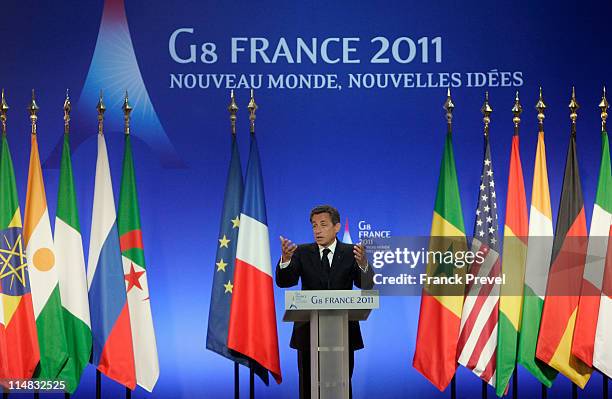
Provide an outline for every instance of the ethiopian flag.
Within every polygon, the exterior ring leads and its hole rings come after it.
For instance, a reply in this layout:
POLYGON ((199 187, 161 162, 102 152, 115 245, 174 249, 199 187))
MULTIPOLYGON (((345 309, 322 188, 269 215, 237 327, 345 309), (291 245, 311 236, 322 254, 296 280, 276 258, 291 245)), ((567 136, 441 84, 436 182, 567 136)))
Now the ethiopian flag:
POLYGON ((600 303, 600 299, 608 244, 608 240, 612 219, 612 178, 610 164, 609 146, 607 132, 603 131, 601 135, 602 139, 602 149, 599 176, 595 202, 593 209, 587 252, 587 262, 585 266, 582 282, 580 301, 578 307, 572 345, 572 354, 588 365, 593 366, 593 354, 600 303))
POLYGON ((39 154, 36 134, 31 134, 31 151, 25 212, 23 234, 30 274, 33 304, 40 347, 40 362, 37 377, 41 379, 55 379, 64 365, 68 357, 66 339, 64 329, 63 314, 54 249, 39 154))
POLYGON ((583 389, 590 377, 592 369, 572 354, 571 349, 586 254, 587 231, 576 149, 576 133, 572 131, 569 144, 558 216, 553 244, 551 263, 536 351, 537 357, 560 372, 583 389))
POLYGON ((534 169, 528 236, 528 246, 526 260, 522 310, 522 321, 519 335, 518 354, 518 362, 543 384, 548 387, 552 387, 552 382, 557 375, 557 371, 536 358, 536 346, 545 294, 553 242, 553 231, 552 214, 548 180, 544 131, 539 130, 534 169))
POLYGON ((9 378, 27 379, 31 378, 39 361, 39 347, 34 316, 28 264, 22 239, 22 224, 13 166, 6 135, 3 133, 0 160, 0 255, 0 301, 2 301, 3 317, 5 328, 6 357, 5 372, 9 378))
POLYGON ((66 391, 73 394, 79 384, 82 373, 90 358, 92 346, 92 339, 87 288, 87 283, 81 233, 74 185, 70 152, 69 135, 64 133, 63 147, 60 168, 60 173, 54 241, 63 311, 63 318, 67 343, 68 359, 57 378, 66 382, 66 391))
POLYGON ((136 379, 138 385, 151 392, 156 383, 159 376, 159 368, 157 348, 152 316, 144 253, 140 220, 140 216, 130 135, 125 134, 125 150, 119 202, 119 211, 117 220, 120 238, 120 246, 125 278, 133 344, 136 379))
POLYGON ((496 381, 496 392, 498 396, 502 396, 506 390, 510 379, 515 368, 518 344, 518 333, 520 329, 522 301, 526 257, 527 253, 528 219, 523 175, 520 154, 518 133, 514 134, 512 141, 506 210, 506 214, 504 230, 504 250, 502 260, 502 275, 505 274, 506 282, 501 286, 498 329, 496 381))
MULTIPOLYGON (((457 284, 451 286, 439 285, 425 285, 422 294, 420 312, 413 366, 441 391, 447 387, 457 368, 456 351, 460 331, 464 286, 457 284)), ((439 178, 431 231, 430 244, 430 251, 467 251, 467 245, 453 151, 451 131, 446 137, 439 178)), ((452 264, 430 262, 427 266, 427 276, 458 276, 463 278, 465 270, 452 264)))

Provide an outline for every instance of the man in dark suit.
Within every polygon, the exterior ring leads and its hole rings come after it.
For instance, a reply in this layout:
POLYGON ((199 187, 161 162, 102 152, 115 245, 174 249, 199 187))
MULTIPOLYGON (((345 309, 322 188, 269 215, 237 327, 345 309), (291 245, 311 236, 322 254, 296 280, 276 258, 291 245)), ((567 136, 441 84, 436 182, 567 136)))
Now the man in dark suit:
MULTIPOLYGON (((276 268, 276 284, 282 288, 295 286, 301 278, 302 290, 347 290, 353 288, 353 284, 359 288, 370 290, 373 286, 373 272, 367 261, 364 245, 349 245, 338 241, 336 236, 341 227, 338 209, 327 205, 315 207, 310 213, 310 217, 315 243, 298 245, 280 236, 281 242, 282 256, 276 268)), ((308 322, 295 322, 290 346, 298 351, 298 362, 300 399, 310 399, 310 328, 308 322)), ((354 366, 354 351, 364 347, 358 321, 349 321, 349 365, 351 378, 354 366)), ((350 397, 352 397, 352 387, 349 388, 350 397)))

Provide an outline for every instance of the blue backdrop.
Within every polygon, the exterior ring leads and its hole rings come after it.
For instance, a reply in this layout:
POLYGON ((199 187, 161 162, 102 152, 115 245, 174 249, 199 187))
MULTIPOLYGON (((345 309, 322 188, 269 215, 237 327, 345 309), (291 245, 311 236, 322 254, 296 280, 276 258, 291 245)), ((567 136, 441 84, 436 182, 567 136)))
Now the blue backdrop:
MULTIPOLYGON (((66 88, 71 88, 75 142, 82 140, 72 156, 86 254, 89 240, 95 161, 95 106, 98 90, 106 90, 107 140, 117 199, 123 152, 121 94, 128 87, 135 107, 132 129, 142 215, 142 225, 161 369, 160 379, 153 395, 137 389, 134 397, 232 397, 232 363, 205 349, 206 324, 230 142, 228 106, 230 85, 189 88, 199 74, 237 74, 262 74, 262 87, 256 91, 258 137, 264 176, 273 263, 279 254, 279 234, 301 243, 312 240, 307 214, 315 204, 332 203, 349 219, 354 241, 359 220, 369 223, 374 230, 390 230, 393 236, 429 234, 445 128, 443 109, 447 85, 452 84, 455 105, 454 136, 459 181, 468 235, 473 225, 482 158, 482 102, 487 89, 492 107, 491 145, 498 185, 498 206, 504 210, 515 90, 519 90, 524 110, 521 131, 521 152, 529 201, 537 134, 536 104, 539 84, 543 86, 547 108, 545 125, 553 213, 556 217, 569 130, 568 102, 573 84, 582 107, 578 113, 578 151, 588 223, 595 192, 600 150, 599 103, 602 85, 610 82, 609 23, 612 3, 581 4, 555 1, 444 2, 406 1, 366 2, 178 1, 107 0, 104 19, 104 0, 51 2, 4 0, 0 14, 0 85, 5 87, 9 106, 8 131, 22 206, 25 197, 29 151, 29 122, 26 110, 32 88, 36 88, 39 107, 39 140, 50 212, 54 218, 58 179, 53 150, 63 131, 62 106, 66 88), (338 83, 321 88, 271 88, 268 74, 283 75, 290 87, 290 74, 334 74, 338 83), (296 38, 304 40, 338 38, 327 42, 327 62, 320 51, 315 64, 303 54, 300 64, 295 61, 296 38), (269 63, 259 56, 251 63, 248 40, 235 42, 244 49, 232 63, 231 38, 267 38, 269 63), (409 81, 399 87, 356 87, 357 74, 393 74, 409 81), (286 38, 294 63, 285 55, 272 59, 280 37, 286 38), (216 62, 201 62, 203 42, 215 44, 216 62), (377 59, 389 58, 388 64, 371 61, 387 40, 390 46, 377 59), (180 28, 193 29, 177 34, 174 48, 169 38, 180 28), (196 61, 181 63, 190 58, 190 45, 194 45, 196 61), (343 60, 342 37, 350 39, 343 60), (427 58, 418 39, 426 37, 427 58)), ((419 297, 383 297, 380 308, 362 327, 366 349, 357 353, 353 387, 356 397, 399 398, 411 394, 445 398, 411 367, 419 309, 419 297)), ((266 387, 257 381, 257 397, 285 398, 297 396, 296 354, 288 346, 292 325, 282 323, 283 291, 275 290, 283 384, 266 387)), ((248 90, 243 86, 235 88, 239 107, 238 136, 244 168, 248 154, 248 90)), ((458 371, 459 397, 479 394, 480 381, 464 369, 458 371)), ((94 390, 94 369, 89 366, 75 397, 88 397, 94 390)), ((521 369, 521 394, 526 398, 540 391, 535 379, 521 369)), ((559 376, 551 390, 554 397, 570 397, 569 380, 559 376)), ((595 374, 582 397, 598 397, 602 378, 595 374)), ((123 393, 118 385, 106 380, 103 388, 109 396, 123 393)), ((247 394, 248 373, 242 370, 242 391, 247 394)))

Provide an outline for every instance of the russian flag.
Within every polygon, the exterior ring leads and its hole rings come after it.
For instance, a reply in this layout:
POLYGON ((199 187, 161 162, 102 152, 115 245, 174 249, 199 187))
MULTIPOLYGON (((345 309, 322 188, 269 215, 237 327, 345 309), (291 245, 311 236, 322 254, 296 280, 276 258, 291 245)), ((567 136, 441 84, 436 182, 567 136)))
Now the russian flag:
MULTIPOLYGON (((240 217, 240 229, 238 234, 231 308, 228 335, 228 348, 247 357, 272 373, 277 383, 281 383, 282 379, 280 367, 275 307, 268 229, 262 175, 256 139, 251 133, 250 154, 246 173, 243 205, 240 217)), ((266 377, 263 381, 267 384, 266 377)))
POLYGON ((131 389, 135 389, 136 381, 130 320, 116 218, 116 213, 108 158, 104 136, 98 134, 98 154, 96 168, 93 209, 87 275, 93 345, 92 363, 105 375, 131 389))

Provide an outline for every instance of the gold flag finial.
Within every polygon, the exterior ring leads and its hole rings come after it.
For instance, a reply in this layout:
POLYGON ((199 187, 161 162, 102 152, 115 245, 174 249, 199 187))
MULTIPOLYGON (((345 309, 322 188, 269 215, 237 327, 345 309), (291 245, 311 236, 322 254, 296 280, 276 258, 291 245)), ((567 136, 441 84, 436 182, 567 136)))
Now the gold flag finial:
POLYGON ((449 134, 452 130, 452 117, 453 117, 452 113, 455 107, 455 106, 451 98, 451 93, 450 88, 451 87, 447 88, 447 98, 443 106, 446 112, 447 126, 449 134))
POLYGON ((64 129, 65 134, 69 134, 69 124, 70 120, 71 104, 69 96, 69 91, 67 88, 66 93, 66 98, 65 98, 63 110, 64 110, 64 125, 65 131, 64 129))
POLYGON ((231 130, 232 135, 236 136, 236 123, 237 117, 238 107, 235 100, 234 90, 232 89, 230 93, 230 105, 228 106, 228 110, 230 114, 231 130))
POLYGON ((98 134, 102 135, 103 133, 103 125, 104 115, 106 108, 103 102, 103 93, 101 89, 100 91, 100 95, 99 100, 96 107, 98 112, 98 134))
POLYGON ((515 129, 515 134, 518 135, 519 123, 520 125, 521 120, 520 116, 522 112, 522 106, 520 103, 519 96, 519 92, 517 91, 516 93, 514 106, 513 106, 512 110, 514 117, 513 116, 513 121, 515 129))
POLYGON ((484 125, 484 132, 485 136, 488 136, 489 132, 490 118, 490 116, 493 111, 489 103, 489 99, 488 92, 487 90, 485 93, 485 100, 483 105, 481 109, 482 114, 484 115, 483 119, 484 125))
POLYGON ((30 115, 31 124, 32 128, 31 133, 36 136, 37 131, 36 127, 37 119, 37 113, 39 109, 38 105, 36 104, 35 97, 35 92, 33 88, 32 91, 32 96, 31 101, 28 107, 28 108, 30 115))
POLYGON ((599 103, 599 107, 601 111, 602 127, 602 131, 606 132, 606 121, 607 121, 609 104, 606 97, 606 89, 604 85, 603 89, 603 93, 601 102, 599 103))
POLYGON ((0 111, 0 120, 2 124, 2 134, 6 136, 6 130, 7 112, 9 108, 6 101, 5 96, 4 87, 1 92, 0 111))
POLYGON ((577 111, 580 107, 576 99, 575 92, 575 87, 572 87, 572 96, 568 107, 569 107, 570 111, 571 127, 571 133, 574 134, 576 133, 576 127, 577 111))
POLYGON ((129 135, 130 133, 130 116, 133 109, 128 100, 128 92, 127 89, 125 93, 124 102, 122 107, 124 114, 124 131, 125 135, 129 135))
POLYGON ((546 106, 543 99, 542 91, 542 87, 540 85, 539 90, 539 99, 535 106, 535 108, 538 112, 537 116, 539 129, 540 132, 543 132, 543 123, 545 118, 545 114, 544 114, 546 107, 546 106))
POLYGON ((254 99, 254 91, 255 90, 251 89, 250 94, 251 95, 250 100, 247 107, 249 111, 250 117, 249 115, 250 123, 250 133, 254 134, 255 132, 255 122, 256 116, 255 114, 258 107, 254 99))

